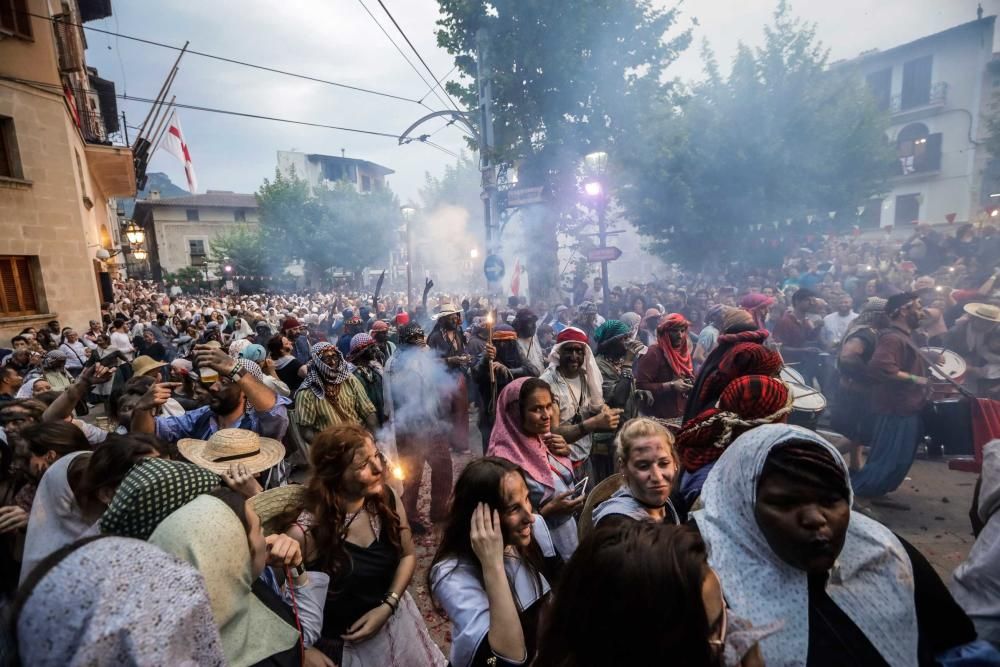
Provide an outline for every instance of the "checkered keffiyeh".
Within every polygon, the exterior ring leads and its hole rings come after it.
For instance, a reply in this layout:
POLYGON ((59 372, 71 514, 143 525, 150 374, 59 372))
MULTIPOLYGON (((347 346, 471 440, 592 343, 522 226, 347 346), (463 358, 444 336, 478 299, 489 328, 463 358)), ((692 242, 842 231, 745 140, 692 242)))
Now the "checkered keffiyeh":
POLYGON ((343 355, 335 345, 327 342, 320 342, 313 345, 311 349, 311 359, 308 373, 301 387, 310 391, 319 398, 324 398, 327 394, 326 389, 328 385, 334 387, 338 386, 352 376, 353 367, 343 359, 343 355), (328 350, 332 350, 340 361, 335 370, 322 360, 321 355, 328 350))
POLYGON ((101 533, 147 540, 166 517, 199 495, 212 491, 222 483, 218 475, 193 464, 154 458, 149 458, 141 461, 133 467, 118 488, 107 510, 100 520, 101 533))

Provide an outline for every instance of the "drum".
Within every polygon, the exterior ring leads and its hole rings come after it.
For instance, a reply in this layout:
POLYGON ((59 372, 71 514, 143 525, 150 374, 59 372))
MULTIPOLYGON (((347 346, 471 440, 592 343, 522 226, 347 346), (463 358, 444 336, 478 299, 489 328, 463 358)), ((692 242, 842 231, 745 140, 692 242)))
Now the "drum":
POLYGON ((972 420, 972 414, 968 399, 962 395, 929 401, 922 414, 926 433, 933 443, 942 449, 946 456, 974 456, 972 420))
POLYGON ((786 382, 793 397, 792 410, 789 419, 789 423, 815 430, 821 416, 827 405, 827 401, 822 393, 804 384, 795 382, 786 382))
POLYGON ((783 366, 778 377, 788 383, 792 383, 804 386, 806 385, 804 377, 796 370, 788 366, 783 366))
POLYGON ((944 381, 946 377, 959 384, 963 383, 967 368, 965 360, 957 353, 947 349, 938 347, 926 347, 921 350, 933 358, 936 355, 943 355, 944 361, 941 365, 930 366, 930 371, 932 379, 944 381))

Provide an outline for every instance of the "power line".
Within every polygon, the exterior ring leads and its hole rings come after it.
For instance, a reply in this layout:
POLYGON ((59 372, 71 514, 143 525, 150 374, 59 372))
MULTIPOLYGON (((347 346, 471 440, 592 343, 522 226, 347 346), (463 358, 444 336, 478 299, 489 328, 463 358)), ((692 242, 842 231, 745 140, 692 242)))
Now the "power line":
POLYGON ((452 156, 458 160, 460 156, 456 153, 440 145, 433 142, 429 141, 429 139, 422 139, 421 142, 438 149, 447 154, 452 156))
MULTIPOLYGON (((435 83, 420 100, 422 102, 429 95, 434 92, 436 88, 441 87, 441 83, 436 81, 435 83)), ((457 64, 453 66, 451 70, 442 77, 441 81, 446 81, 449 76, 457 69, 458 65, 457 64)))
MULTIPOLYGON (((210 59, 301 79, 364 93, 426 106, 420 101, 414 99, 383 92, 283 70, 226 57, 188 49, 186 53, 210 59)), ((64 21, 59 22, 99 33, 114 36, 133 41, 176 51, 182 51, 181 47, 111 31, 105 30, 91 26, 64 21)), ((23 12, 29 16, 43 19, 54 23, 55 19, 49 16, 27 12, 23 12)))
POLYGON ((395 48, 406 62, 413 70, 425 85, 431 89, 417 102, 425 107, 424 101, 432 91, 443 106, 447 108, 448 104, 435 90, 438 84, 428 82, 419 69, 415 66, 402 49, 393 39, 383 26, 367 6, 363 0, 358 0, 359 3, 375 24, 395 48))
MULTIPOLYGON (((440 82, 424 59, 388 9, 382 0, 377 0, 378 3, 405 40, 421 63, 422 63, 437 85, 441 86, 440 82)), ((456 112, 461 110, 447 91, 442 86, 442 90, 450 101, 456 112)))
MULTIPOLYGON (((398 139, 398 134, 318 123, 277 117, 232 110, 221 109, 199 105, 181 103, 175 101, 170 105, 171 107, 254 119, 327 129, 398 139)), ((63 91, 62 85, 11 77, 0 76, 0 80, 5 80, 23 84, 51 88, 57 91, 63 91)), ((150 104, 156 104, 159 100, 123 94, 116 94, 117 98, 129 101, 150 104)), ((89 92, 79 88, 70 88, 76 92, 89 92)))

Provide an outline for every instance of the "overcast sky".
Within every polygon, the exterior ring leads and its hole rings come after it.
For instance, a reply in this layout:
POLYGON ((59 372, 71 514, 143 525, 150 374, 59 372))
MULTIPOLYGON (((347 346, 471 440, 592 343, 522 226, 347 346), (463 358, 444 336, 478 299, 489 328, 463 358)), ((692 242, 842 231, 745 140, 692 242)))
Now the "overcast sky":
MULTIPOLYGON (((423 98, 429 89, 381 32, 361 4, 366 5, 425 77, 430 79, 375 0, 115 0, 113 17, 87 25, 179 46, 189 39, 192 49, 414 99, 423 98)), ((427 145, 398 146, 394 139, 181 109, 180 116, 201 188, 253 193, 274 172, 277 150, 292 150, 355 157, 380 163, 396 171, 389 181, 402 200, 415 199, 427 171, 436 176, 455 158, 427 145)), ((428 110, 414 103, 383 98, 223 62, 186 55, 172 90, 180 103, 398 134, 428 110)), ((853 57, 863 50, 889 47, 975 19, 977 0, 797 0, 791 4, 796 14, 817 24, 818 34, 835 59, 853 57)), ((699 44, 707 38, 725 68, 739 41, 757 45, 776 3, 769 0, 689 0, 683 4, 682 26, 697 18, 696 42, 671 71, 677 76, 688 78, 700 76, 699 44)), ((177 52, 88 31, 88 63, 116 82, 118 93, 154 98, 177 52)), ((434 31, 438 13, 436 0, 383 0, 438 78, 453 68, 451 57, 436 45, 434 31)), ((184 186, 183 168, 171 157, 162 153, 153 157, 149 171, 165 171, 177 184, 184 186)), ((434 133, 433 141, 456 153, 464 146, 463 134, 453 126, 434 133)), ((139 125, 149 105, 119 100, 130 125, 139 125)), ((987 16, 1000 11, 1000 0, 982 0, 987 16)), ((436 119, 427 125, 426 132, 436 132, 445 122, 436 119)), ((436 110, 445 106, 432 95, 425 102, 436 110)), ((565 3, 570 10, 574 0, 549 0, 565 3)))

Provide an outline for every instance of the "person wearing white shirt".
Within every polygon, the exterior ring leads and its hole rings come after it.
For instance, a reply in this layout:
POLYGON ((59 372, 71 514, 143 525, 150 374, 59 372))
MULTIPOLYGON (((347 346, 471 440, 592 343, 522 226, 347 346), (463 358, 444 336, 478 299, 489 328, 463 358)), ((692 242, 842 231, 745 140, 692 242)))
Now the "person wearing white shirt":
POLYGON ((844 295, 836 301, 836 311, 827 315, 823 319, 823 340, 828 349, 834 349, 839 345, 851 324, 859 315, 852 310, 853 303, 850 296, 844 295))
POLYGON ((112 332, 110 336, 111 345, 123 353, 130 362, 134 357, 134 350, 127 329, 127 323, 122 320, 116 320, 112 328, 112 332))

